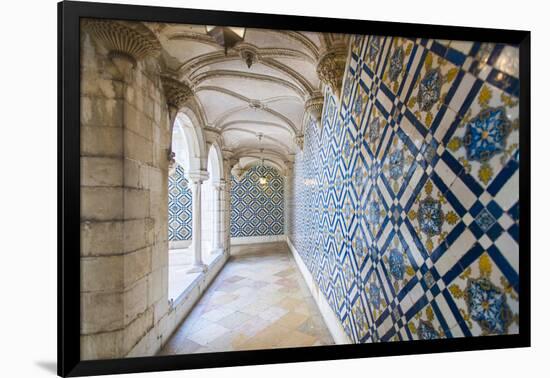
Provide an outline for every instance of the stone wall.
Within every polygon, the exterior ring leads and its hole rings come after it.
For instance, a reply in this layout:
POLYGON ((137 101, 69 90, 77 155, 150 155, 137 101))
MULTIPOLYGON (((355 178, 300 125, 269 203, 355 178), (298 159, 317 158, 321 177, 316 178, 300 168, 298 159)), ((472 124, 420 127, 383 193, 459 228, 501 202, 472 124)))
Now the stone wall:
POLYGON ((169 311, 167 296, 167 234, 167 192, 168 172, 167 149, 169 145, 169 119, 158 76, 158 68, 154 61, 139 61, 134 68, 122 62, 115 64, 107 55, 107 51, 83 29, 81 41, 81 281, 81 359, 115 358, 128 355, 138 344, 147 346, 140 351, 142 355, 155 353, 168 331, 169 311))

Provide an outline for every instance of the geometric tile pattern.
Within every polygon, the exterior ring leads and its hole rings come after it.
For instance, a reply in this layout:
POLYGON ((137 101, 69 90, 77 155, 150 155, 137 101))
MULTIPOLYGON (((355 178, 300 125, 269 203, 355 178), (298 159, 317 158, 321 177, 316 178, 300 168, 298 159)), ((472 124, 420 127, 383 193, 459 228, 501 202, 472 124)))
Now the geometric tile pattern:
POLYGON ((177 165, 174 173, 169 177, 168 188, 169 193, 168 218, 169 241, 190 240, 192 237, 192 193, 188 186, 188 182, 184 176, 184 171, 182 165, 177 165))
POLYGON ((371 36, 356 36, 352 38, 340 104, 327 88, 321 127, 311 121, 306 127, 303 151, 297 155, 290 208, 290 237, 347 333, 354 342, 368 342, 458 337, 518 333, 519 249, 519 186, 518 49, 514 46, 485 43, 371 36))
POLYGON ((275 235, 282 235, 284 232, 284 181, 276 169, 266 166, 254 166, 244 173, 243 177, 237 178, 232 175, 231 196, 231 237, 241 237, 275 235), (267 185, 261 185, 258 181, 262 176, 267 178, 267 185))

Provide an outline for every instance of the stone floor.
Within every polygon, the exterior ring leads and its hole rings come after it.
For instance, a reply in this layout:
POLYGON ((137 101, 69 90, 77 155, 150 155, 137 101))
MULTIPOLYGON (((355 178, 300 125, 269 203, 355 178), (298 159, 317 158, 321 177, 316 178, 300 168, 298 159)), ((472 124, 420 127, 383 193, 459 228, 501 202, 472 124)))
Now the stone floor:
POLYGON ((231 258, 188 316, 176 331, 160 353, 161 355, 228 351, 323 345, 334 343, 317 307, 285 243, 271 243, 242 246, 233 246, 231 258))

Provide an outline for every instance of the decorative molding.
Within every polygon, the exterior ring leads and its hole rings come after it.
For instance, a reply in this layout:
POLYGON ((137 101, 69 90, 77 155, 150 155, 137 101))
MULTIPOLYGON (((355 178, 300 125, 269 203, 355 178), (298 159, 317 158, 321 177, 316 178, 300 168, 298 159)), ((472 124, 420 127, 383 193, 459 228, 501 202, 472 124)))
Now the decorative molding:
POLYGON ((139 61, 148 57, 155 57, 159 55, 161 50, 160 43, 151 30, 140 23, 97 19, 85 19, 84 26, 96 39, 102 43, 109 52, 110 58, 122 57, 131 61, 134 66, 139 61))
POLYGON ((347 50, 341 47, 340 48, 328 50, 319 59, 316 70, 319 77, 323 84, 329 86, 334 94, 338 97, 340 96, 342 86, 342 82, 345 71, 347 56, 347 50))
POLYGON ((235 50, 229 51, 227 55, 226 55, 221 51, 212 52, 200 55, 191 59, 179 66, 178 71, 181 75, 186 75, 191 78, 193 78, 199 70, 206 66, 238 59, 242 58, 240 51, 243 50, 253 50, 259 62, 263 58, 278 57, 291 58, 307 62, 315 66, 316 61, 313 57, 298 50, 282 48, 258 48, 253 45, 245 44, 241 43, 235 50))

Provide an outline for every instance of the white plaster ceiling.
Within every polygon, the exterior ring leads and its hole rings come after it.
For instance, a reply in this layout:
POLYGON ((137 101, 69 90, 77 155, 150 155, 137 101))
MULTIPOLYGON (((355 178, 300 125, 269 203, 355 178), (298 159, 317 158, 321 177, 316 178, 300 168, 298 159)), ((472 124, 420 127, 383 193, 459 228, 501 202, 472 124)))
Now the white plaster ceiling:
POLYGON ((233 150, 235 157, 241 159, 241 165, 262 157, 282 168, 285 161, 290 159, 295 151, 294 136, 302 133, 305 100, 321 89, 316 70, 316 63, 326 39, 320 33, 250 29, 246 30, 244 41, 239 43, 225 54, 223 47, 218 45, 206 32, 205 27, 195 25, 149 24, 150 28, 156 33, 164 49, 163 54, 165 64, 178 79, 191 85, 208 126, 221 132, 224 148, 233 150), (244 50, 253 52, 254 62, 249 69, 241 55, 244 50), (264 134, 261 143, 257 136, 258 132, 264 134))

